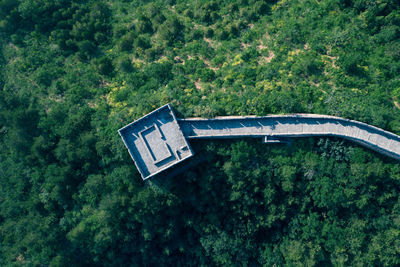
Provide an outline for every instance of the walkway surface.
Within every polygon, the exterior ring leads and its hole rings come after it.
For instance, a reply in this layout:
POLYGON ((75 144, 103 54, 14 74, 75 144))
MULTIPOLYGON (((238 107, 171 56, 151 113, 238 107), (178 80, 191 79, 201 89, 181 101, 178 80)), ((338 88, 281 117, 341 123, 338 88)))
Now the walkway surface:
POLYGON ((170 105, 167 104, 120 129, 119 132, 143 179, 147 179, 193 156, 194 152, 191 148, 188 140, 202 138, 233 138, 254 137, 263 138, 264 143, 274 143, 284 141, 289 138, 298 137, 323 136, 335 136, 352 141, 393 158, 400 160, 400 136, 361 122, 331 116, 310 114, 275 115, 260 117, 219 117, 211 119, 194 118, 184 119, 177 119, 170 105))
POLYGON ((360 122, 332 116, 309 114, 296 114, 292 115, 276 115, 261 117, 220 117, 212 119, 193 118, 187 119, 177 119, 184 136, 189 139, 202 138, 226 138, 249 137, 269 137, 273 140, 279 140, 279 136, 285 138, 292 137, 327 136, 335 136, 350 140, 378 152, 400 160, 400 137, 396 135, 373 126, 360 122))

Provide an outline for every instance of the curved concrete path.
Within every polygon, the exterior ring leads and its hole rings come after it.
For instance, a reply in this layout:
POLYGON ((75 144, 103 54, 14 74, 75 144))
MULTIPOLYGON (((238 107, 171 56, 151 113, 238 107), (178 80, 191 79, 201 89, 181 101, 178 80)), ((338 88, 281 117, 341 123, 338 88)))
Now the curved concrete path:
POLYGON ((226 138, 249 137, 264 137, 267 143, 269 138, 279 142, 279 138, 292 137, 325 136, 335 136, 350 140, 378 152, 394 158, 400 160, 400 137, 394 134, 373 126, 360 122, 332 116, 309 114, 295 114, 293 115, 276 115, 261 117, 219 117, 212 119, 193 118, 185 119, 178 119, 178 123, 185 137, 189 139, 202 138, 226 138))

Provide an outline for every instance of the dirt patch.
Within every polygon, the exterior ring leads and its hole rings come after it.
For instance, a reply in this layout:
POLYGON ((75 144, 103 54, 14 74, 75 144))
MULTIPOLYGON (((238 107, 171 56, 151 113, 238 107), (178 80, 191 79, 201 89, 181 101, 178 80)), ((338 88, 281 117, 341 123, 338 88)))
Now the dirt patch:
POLYGON ((100 87, 102 87, 104 88, 110 85, 110 82, 107 81, 102 79, 102 81, 101 79, 99 83, 100 87))
POLYGON ((327 55, 323 55, 322 57, 325 64, 329 64, 332 68, 339 69, 339 68, 336 64, 336 60, 339 58, 337 57, 327 55))
POLYGON ((205 42, 207 42, 210 47, 213 47, 214 44, 212 40, 209 38, 203 37, 205 38, 203 38, 205 42))
POLYGON ((220 70, 219 69, 218 67, 213 67, 211 66, 211 62, 209 60, 203 59, 204 64, 210 69, 214 71, 220 70))
POLYGON ((266 56, 266 60, 268 63, 272 61, 271 60, 275 57, 275 54, 271 51, 269 51, 269 54, 267 58, 266 56))
POLYGON ((202 90, 203 88, 201 84, 200 83, 200 79, 198 79, 198 80, 194 82, 194 84, 197 90, 202 90))
POLYGON ((213 41, 212 39, 204 37, 203 39, 211 48, 215 49, 221 46, 221 43, 217 41, 213 41))
POLYGON ((178 64, 183 64, 184 65, 185 64, 185 60, 179 57, 180 56, 175 56, 174 58, 174 62, 178 64))
MULTIPOLYGON (((198 59, 198 60, 202 60, 207 67, 208 68, 214 71, 220 70, 219 69, 219 67, 212 67, 212 66, 211 62, 207 59, 206 59, 201 56, 197 56, 187 55, 187 60, 198 59)), ((175 62, 179 59, 183 65, 185 64, 185 60, 182 58, 176 57, 175 56, 176 60, 174 59, 175 62)))
POLYGON ((258 63, 260 64, 265 63, 270 63, 275 56, 275 54, 271 51, 270 50, 268 56, 262 56, 258 63))
POLYGON ((400 104, 395 100, 397 99, 393 99, 395 107, 396 106, 399 110, 400 108, 400 104))
POLYGON ((11 48, 16 50, 17 52, 19 49, 17 46, 10 42, 9 45, 11 48))
POLYGON ((258 51, 259 50, 266 49, 268 48, 268 46, 261 44, 257 46, 258 51))
POLYGON ((241 50, 246 49, 252 45, 248 44, 247 44, 243 42, 241 42, 240 47, 241 50))
POLYGON ((327 94, 327 92, 321 88, 320 87, 320 83, 315 83, 314 81, 310 81, 310 84, 318 88, 319 91, 325 94, 327 94))

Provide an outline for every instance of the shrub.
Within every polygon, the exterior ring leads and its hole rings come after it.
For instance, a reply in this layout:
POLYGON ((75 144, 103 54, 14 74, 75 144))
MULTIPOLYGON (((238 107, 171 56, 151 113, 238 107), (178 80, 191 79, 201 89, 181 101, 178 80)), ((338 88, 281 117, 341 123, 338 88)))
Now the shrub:
POLYGON ((78 54, 79 58, 83 60, 87 59, 95 52, 96 48, 96 46, 91 41, 85 40, 78 43, 78 50, 79 48, 78 54))
POLYGON ((129 51, 128 52, 132 50, 133 46, 134 39, 132 35, 130 34, 124 36, 120 39, 119 46, 119 50, 123 52, 125 51, 129 51))
POLYGON ((146 49, 151 47, 150 40, 148 36, 146 35, 140 35, 140 37, 139 35, 137 39, 136 37, 135 43, 135 47, 143 49, 146 49))
POLYGON ((205 37, 210 38, 212 38, 214 35, 214 30, 210 28, 207 28, 206 32, 205 33, 205 37))
POLYGON ((97 66, 97 67, 100 73, 104 75, 109 75, 113 72, 114 68, 112 63, 110 59, 106 57, 102 57, 96 62, 97 66))

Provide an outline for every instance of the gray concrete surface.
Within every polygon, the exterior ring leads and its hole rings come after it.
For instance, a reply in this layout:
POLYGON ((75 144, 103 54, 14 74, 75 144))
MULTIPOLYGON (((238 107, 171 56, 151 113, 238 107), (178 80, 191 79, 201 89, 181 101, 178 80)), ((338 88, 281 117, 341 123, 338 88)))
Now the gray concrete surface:
POLYGON ((209 138, 232 138, 255 137, 262 138, 263 143, 271 143, 288 142, 290 138, 297 137, 322 136, 335 136, 352 141, 393 158, 400 160, 400 136, 361 122, 331 116, 310 114, 276 115, 260 117, 219 117, 211 119, 193 118, 177 120, 169 104, 168 104, 125 126, 118 131, 121 136, 143 179, 147 179, 169 168, 190 157, 194 154, 186 139, 209 138))
POLYGON ((284 138, 318 136, 335 136, 350 140, 367 147, 375 151, 400 160, 400 137, 391 133, 370 125, 356 121, 349 120, 337 117, 311 114, 296 114, 292 115, 274 115, 262 117, 222 117, 211 119, 194 118, 178 120, 184 135, 187 139, 204 138, 228 138, 251 137, 266 137, 271 140, 279 140, 279 137, 284 138))
POLYGON ((141 175, 143 180, 147 179, 172 166, 192 156, 193 154, 192 150, 182 133, 180 129, 175 116, 169 104, 160 108, 135 121, 120 129, 119 133, 125 144, 141 175))

